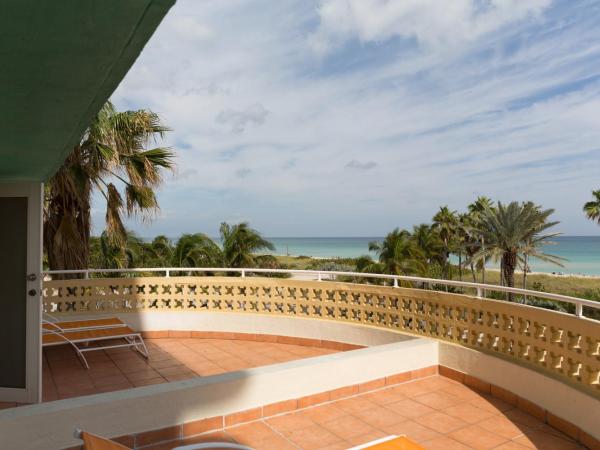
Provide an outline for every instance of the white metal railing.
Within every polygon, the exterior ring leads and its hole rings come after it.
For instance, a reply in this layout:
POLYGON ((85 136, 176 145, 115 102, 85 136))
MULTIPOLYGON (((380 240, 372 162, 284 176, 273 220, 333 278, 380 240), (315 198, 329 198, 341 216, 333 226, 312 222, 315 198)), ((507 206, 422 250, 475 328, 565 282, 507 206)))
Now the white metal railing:
POLYGON ((59 270, 44 271, 43 275, 74 274, 82 274, 86 280, 92 274, 129 273, 164 273, 165 277, 170 277, 171 272, 213 272, 238 273, 243 277, 250 273, 271 273, 310 276, 321 282, 324 277, 341 276, 376 279, 391 280, 393 287, 399 287, 399 281, 406 281, 419 283, 468 288, 476 290, 476 298, 485 299, 485 291, 492 291, 517 294, 567 303, 575 305, 575 316, 584 317, 583 306, 600 310, 600 302, 558 294, 494 285, 460 281, 397 275, 354 272, 314 270, 247 268, 186 267, 178 268, 173 267, 169 268, 143 268, 109 269, 59 270))

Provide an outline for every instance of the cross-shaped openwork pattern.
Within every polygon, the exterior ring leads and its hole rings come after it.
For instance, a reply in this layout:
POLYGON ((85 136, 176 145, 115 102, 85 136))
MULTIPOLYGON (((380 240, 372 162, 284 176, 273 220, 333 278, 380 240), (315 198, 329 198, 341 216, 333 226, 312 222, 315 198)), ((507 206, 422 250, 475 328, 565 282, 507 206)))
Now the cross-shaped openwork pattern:
POLYGON ((475 349, 536 370, 600 398, 600 324, 595 321, 557 312, 510 303, 436 291, 324 281, 305 281, 252 277, 141 277, 137 278, 107 278, 47 281, 44 285, 44 312, 56 314, 99 314, 165 311, 250 313, 336 321, 377 327, 440 340, 475 349))

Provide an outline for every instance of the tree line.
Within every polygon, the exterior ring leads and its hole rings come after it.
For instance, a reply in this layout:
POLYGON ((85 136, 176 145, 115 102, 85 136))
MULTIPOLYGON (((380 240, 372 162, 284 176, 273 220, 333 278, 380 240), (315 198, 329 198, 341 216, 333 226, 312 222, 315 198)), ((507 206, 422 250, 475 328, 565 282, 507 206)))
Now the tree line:
POLYGON ((154 267, 197 268, 201 267, 236 268, 254 267, 278 268, 277 259, 272 255, 263 252, 276 250, 272 243, 262 237, 260 233, 244 222, 232 225, 224 222, 220 227, 220 238, 217 242, 204 233, 184 234, 175 241, 161 234, 148 243, 129 231, 123 244, 115 244, 104 231, 100 237, 91 238, 91 268, 116 269, 154 267))
POLYGON ((464 271, 469 271, 473 282, 485 282, 485 263, 491 260, 500 264, 501 285, 514 287, 516 269, 523 271, 523 285, 526 286, 527 273, 531 271, 531 257, 561 266, 564 259, 558 256, 546 253, 543 249, 552 243, 551 239, 561 234, 547 231, 559 223, 550 219, 554 209, 545 209, 531 202, 494 202, 486 197, 478 197, 462 214, 451 210, 446 206, 442 206, 432 219, 431 223, 414 226, 412 231, 397 228, 391 232, 380 242, 370 242, 369 249, 377 254, 378 258, 375 262, 368 256, 361 257, 357 263, 357 270, 365 272, 423 276, 433 278, 452 279, 457 271, 458 279, 463 281, 464 271), (457 263, 451 262, 450 255, 456 255, 457 263))

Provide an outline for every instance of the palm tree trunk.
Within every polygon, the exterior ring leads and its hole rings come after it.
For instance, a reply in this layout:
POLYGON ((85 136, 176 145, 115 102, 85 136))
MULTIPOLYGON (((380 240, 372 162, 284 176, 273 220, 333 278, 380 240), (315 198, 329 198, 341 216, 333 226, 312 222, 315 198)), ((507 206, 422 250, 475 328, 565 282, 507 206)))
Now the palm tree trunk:
MULTIPOLYGON (((503 255, 502 259, 504 263, 503 266, 504 278, 508 287, 514 287, 514 274, 516 267, 517 261, 517 257, 516 253, 512 252, 507 252, 503 255)), ((508 293, 508 300, 513 302, 514 298, 514 293, 508 293)))
MULTIPOLYGON (((527 281, 528 261, 528 256, 526 253, 524 256, 523 281, 523 289, 527 289, 527 281)), ((525 301, 527 298, 527 297, 525 294, 524 297, 525 301)))
MULTIPOLYGON (((448 279, 449 269, 449 259, 448 242, 446 238, 444 239, 445 251, 445 258, 443 274, 443 278, 447 280, 448 279)), ((445 291, 448 292, 448 286, 446 283, 445 287, 445 291)))
POLYGON ((482 262, 482 283, 485 284, 486 282, 486 275, 485 271, 486 267, 485 246, 485 240, 482 236, 482 247, 484 254, 482 262))

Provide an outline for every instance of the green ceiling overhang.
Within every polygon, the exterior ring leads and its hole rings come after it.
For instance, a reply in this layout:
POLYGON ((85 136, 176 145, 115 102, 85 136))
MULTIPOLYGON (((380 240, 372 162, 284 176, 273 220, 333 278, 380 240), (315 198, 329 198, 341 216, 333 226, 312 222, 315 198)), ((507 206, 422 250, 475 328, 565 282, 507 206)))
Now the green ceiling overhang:
POLYGON ((0 181, 44 181, 54 174, 78 140, 93 117, 117 87, 175 0, 4 0, 0 10, 0 181))

